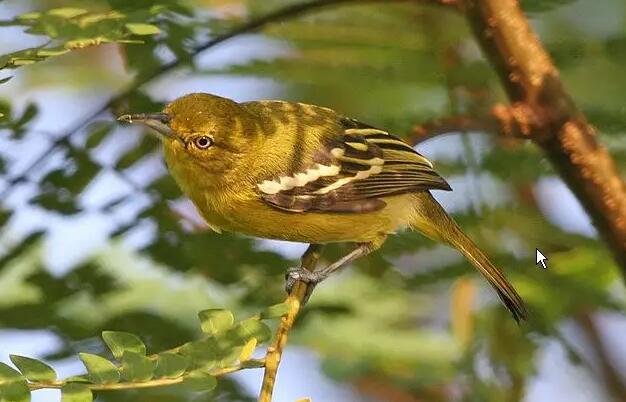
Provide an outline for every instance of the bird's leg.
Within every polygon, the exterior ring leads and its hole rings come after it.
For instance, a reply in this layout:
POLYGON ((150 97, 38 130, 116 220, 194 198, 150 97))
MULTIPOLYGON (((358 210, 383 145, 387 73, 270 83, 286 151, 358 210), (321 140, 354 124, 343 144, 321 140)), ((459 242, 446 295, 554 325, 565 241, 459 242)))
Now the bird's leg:
MULTIPOLYGON (((305 279, 300 279, 313 272, 321 256, 321 251, 324 245, 318 244, 313 244, 312 242, 302 256, 301 259, 300 267, 296 268, 290 268, 285 275, 286 282, 285 287, 286 292, 290 294, 293 287, 298 280, 308 283, 305 279)), ((305 299, 308 300, 308 297, 312 291, 312 286, 310 290, 307 287, 307 295, 305 299)))
MULTIPOLYGON (((302 281, 308 284, 307 290, 307 294, 305 298, 305 302, 307 301, 315 286, 316 285, 324 280, 334 272, 353 261, 368 254, 372 251, 379 247, 374 243, 361 243, 353 251, 331 264, 319 270, 314 271, 310 271, 301 267, 288 270, 286 276, 286 289, 289 293, 293 285, 298 281, 302 281)), ((311 245, 303 257, 304 260, 312 247, 311 245)))

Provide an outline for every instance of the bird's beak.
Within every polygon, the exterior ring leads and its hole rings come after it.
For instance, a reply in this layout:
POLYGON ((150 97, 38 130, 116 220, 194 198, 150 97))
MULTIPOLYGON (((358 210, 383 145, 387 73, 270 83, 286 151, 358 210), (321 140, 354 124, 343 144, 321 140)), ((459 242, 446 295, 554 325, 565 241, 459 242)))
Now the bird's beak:
POLYGON ((129 123, 141 123, 155 130, 160 136, 170 138, 174 137, 174 133, 169 124, 171 117, 166 113, 159 112, 155 113, 127 114, 121 116, 116 120, 129 123))

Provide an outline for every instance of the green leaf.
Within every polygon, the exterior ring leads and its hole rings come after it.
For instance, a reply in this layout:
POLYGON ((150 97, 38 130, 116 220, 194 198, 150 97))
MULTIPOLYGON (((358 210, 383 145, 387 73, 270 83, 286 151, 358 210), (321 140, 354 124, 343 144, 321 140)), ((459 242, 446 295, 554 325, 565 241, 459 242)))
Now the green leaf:
POLYGON ((108 360, 100 356, 87 353, 79 353, 79 357, 86 367, 89 377, 93 383, 100 384, 119 383, 119 372, 116 366, 108 360))
POLYGON ((2 114, 8 117, 10 117, 12 114, 12 107, 10 103, 6 101, 2 100, 0 100, 0 112, 2 112, 2 114))
POLYGON ((17 355, 10 355, 11 360, 22 373, 27 380, 34 382, 47 382, 54 381, 58 378, 53 368, 38 360, 17 355))
POLYGON ((4 226, 11 217, 12 215, 12 211, 3 209, 0 209, 0 227, 4 226))
POLYGON ((31 399, 30 395, 30 391, 25 380, 18 381, 14 381, 5 383, 0 382, 0 402, 29 402, 31 399))
POLYGON ((214 334, 231 328, 234 322, 234 317, 231 311, 220 309, 210 309, 199 312, 198 315, 201 322, 202 332, 209 334, 214 334))
POLYGON ((11 367, 5 364, 0 362, 0 402, 25 402, 30 401, 30 391, 23 376, 17 371, 11 367))
POLYGON ((22 374, 18 371, 16 370, 4 363, 0 362, 0 383, 7 381, 14 380, 19 380, 23 378, 22 374))
MULTIPOLYGON (((6 253, 0 259, 0 266, 6 266, 11 261, 17 258, 38 246, 40 240, 44 234, 44 232, 36 232, 31 234, 20 242, 16 247, 6 253)), ((0 379, 2 375, 2 366, 0 363, 0 379)), ((5 366, 9 368, 11 367, 5 366)))
POLYGON ((289 311, 289 304, 285 303, 280 303, 267 307, 260 315, 261 319, 277 318, 287 314, 289 311))
POLYGON ((80 15, 87 13, 87 10, 78 8, 66 7, 62 7, 64 8, 59 8, 48 10, 47 14, 55 16, 57 16, 69 19, 77 16, 80 15))
POLYGON ((163 198, 168 199, 172 199, 176 198, 180 196, 181 191, 174 180, 170 175, 164 175, 150 184, 150 190, 155 191, 160 194, 163 198))
MULTIPOLYGON (((7 82, 13 78, 13 76, 7 76, 7 77, 0 79, 0 84, 3 84, 7 82)), ((3 115, 1 114, 0 114, 1 117, 3 115)), ((1 65, 0 68, 2 68, 1 65)))
POLYGON ((87 386, 77 383, 69 383, 64 385, 61 389, 62 395, 61 402, 90 402, 94 399, 91 391, 87 386))
POLYGON ((47 210, 57 212, 66 215, 76 214, 79 210, 74 201, 66 192, 60 191, 56 191, 49 191, 41 193, 32 199, 32 203, 41 206, 47 210))
POLYGON ((170 352, 165 352, 158 355, 157 366, 156 365, 155 377, 160 378, 176 378, 182 376, 190 364, 190 359, 189 357, 170 352))
POLYGON ((128 23, 124 25, 128 30, 130 32, 135 35, 152 35, 161 33, 159 27, 151 24, 139 23, 128 23))
POLYGON ((17 16, 16 18, 19 20, 32 20, 37 19, 41 17, 41 13, 37 12, 30 12, 17 16))
POLYGON ((193 391, 199 392, 210 391, 214 389, 217 384, 217 380, 212 376, 205 371, 197 370, 192 372, 191 372, 184 377, 183 385, 189 389, 193 391))
POLYGON ((65 378, 65 382, 69 383, 69 382, 88 383, 92 383, 87 375, 75 375, 77 376, 72 376, 65 378))
POLYGON ((259 343, 265 342, 271 338, 271 331, 269 327, 264 323, 254 318, 251 318, 244 321, 240 322, 235 331, 240 337, 246 341, 251 338, 256 338, 259 343))
POLYGON ((180 353, 190 358, 194 368, 203 368, 207 369, 216 365, 218 353, 218 348, 214 339, 203 339, 205 340, 196 341, 187 343, 180 348, 180 353))
POLYGON ((85 146, 88 149, 92 149, 98 146, 106 137, 111 131, 113 127, 112 123, 108 122, 95 122, 90 128, 90 132, 86 141, 85 146))
POLYGON ((33 103, 29 103, 25 110, 20 117, 15 123, 16 126, 22 126, 28 123, 29 122, 37 115, 38 111, 37 105, 33 103))
POLYGON ((147 354, 145 345, 140 338, 133 334, 125 332, 107 331, 103 331, 102 337, 116 359, 121 359, 125 352, 129 351, 143 355, 147 354))
POLYGON ((129 381, 147 381, 153 378, 156 363, 148 358, 143 354, 130 351, 126 351, 122 358, 122 368, 121 373, 124 378, 129 381))
POLYGON ((115 168, 119 170, 123 170, 131 166, 140 160, 144 158, 152 151, 158 146, 158 142, 153 140, 155 139, 147 135, 143 137, 138 145, 126 152, 120 157, 115 166, 115 168))

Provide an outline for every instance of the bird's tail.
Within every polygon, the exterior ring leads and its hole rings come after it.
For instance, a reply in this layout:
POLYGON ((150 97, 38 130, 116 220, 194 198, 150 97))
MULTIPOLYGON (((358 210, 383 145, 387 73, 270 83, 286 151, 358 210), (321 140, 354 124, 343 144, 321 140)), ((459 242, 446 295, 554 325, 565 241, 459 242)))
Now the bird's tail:
POLYGON ((487 257, 469 237, 465 235, 456 223, 427 191, 414 194, 417 198, 416 203, 416 212, 411 226, 433 239, 445 242, 453 246, 461 252, 493 287, 498 294, 501 300, 511 313, 516 321, 525 320, 527 316, 527 311, 523 301, 514 288, 508 281, 500 270, 491 263, 487 257))

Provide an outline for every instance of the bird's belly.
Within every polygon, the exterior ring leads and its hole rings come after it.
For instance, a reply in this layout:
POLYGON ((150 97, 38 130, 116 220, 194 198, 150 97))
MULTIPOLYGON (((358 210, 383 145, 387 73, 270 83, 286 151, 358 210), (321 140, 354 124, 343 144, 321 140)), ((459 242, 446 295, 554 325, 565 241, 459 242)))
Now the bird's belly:
POLYGON ((396 196, 385 199, 387 206, 381 210, 367 213, 287 212, 271 207, 259 200, 232 200, 228 203, 220 203, 223 207, 219 209, 213 208, 209 203, 196 204, 201 213, 210 226, 223 230, 235 232, 257 237, 272 239, 311 243, 352 242, 365 242, 374 241, 384 235, 394 232, 406 226, 412 211, 411 200, 405 196, 396 196))

